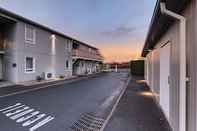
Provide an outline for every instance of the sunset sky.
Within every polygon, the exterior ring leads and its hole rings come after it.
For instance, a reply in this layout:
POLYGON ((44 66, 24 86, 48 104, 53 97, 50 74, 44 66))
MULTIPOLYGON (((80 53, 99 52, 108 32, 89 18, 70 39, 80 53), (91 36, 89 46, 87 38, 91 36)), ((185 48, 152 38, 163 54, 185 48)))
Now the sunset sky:
POLYGON ((0 6, 39 23, 49 26, 56 30, 64 33, 79 40, 91 45, 98 47, 101 51, 107 62, 115 61, 120 62, 127 61, 139 57, 144 43, 147 32, 153 12, 156 0, 0 0, 0 6))

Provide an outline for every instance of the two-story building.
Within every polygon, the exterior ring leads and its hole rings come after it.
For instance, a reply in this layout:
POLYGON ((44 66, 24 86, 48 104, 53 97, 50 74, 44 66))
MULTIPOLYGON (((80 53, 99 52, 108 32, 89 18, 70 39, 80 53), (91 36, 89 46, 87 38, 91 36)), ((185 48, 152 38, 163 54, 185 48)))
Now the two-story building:
POLYGON ((101 54, 98 49, 94 47, 78 41, 74 41, 73 44, 73 75, 84 75, 96 73, 101 71, 101 66, 103 59, 103 58, 101 54))
MULTIPOLYGON (((35 22, 13 13, 4 9, 0 8, 0 79, 16 83, 27 81, 34 80, 40 76, 46 79, 51 79, 59 77, 64 76, 68 78, 71 77, 73 72, 72 65, 73 58, 72 57, 72 52, 73 42, 78 40, 76 40, 64 34, 49 28, 49 27, 39 24, 35 22)), ((78 44, 83 42, 78 41, 78 44)), ((91 46, 86 45, 90 48, 91 46)))

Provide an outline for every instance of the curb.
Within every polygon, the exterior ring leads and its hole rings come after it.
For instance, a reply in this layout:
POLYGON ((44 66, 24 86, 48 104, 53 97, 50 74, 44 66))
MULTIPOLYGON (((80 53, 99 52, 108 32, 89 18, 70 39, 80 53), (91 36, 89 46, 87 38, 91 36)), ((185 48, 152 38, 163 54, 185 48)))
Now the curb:
POLYGON ((124 84, 124 88, 118 98, 112 109, 104 123, 102 127, 99 131, 104 131, 104 130, 108 123, 115 111, 120 101, 126 90, 128 86, 130 81, 131 81, 131 75, 127 80, 125 86, 124 84))
MULTIPOLYGON (((29 89, 20 91, 7 94, 3 95, 0 96, 0 98, 3 98, 15 95, 22 94, 29 92, 31 92, 42 89, 54 86, 65 84, 67 84, 83 80, 87 80, 86 79, 94 77, 99 75, 100 74, 102 74, 100 73, 98 74, 95 74, 83 77, 81 77, 73 79, 66 81, 59 82, 52 84, 42 86, 40 85, 40 87, 29 89)), ((38 86, 39 86, 39 85, 35 85, 38 86)), ((28 87, 27 85, 26 87, 28 87)))

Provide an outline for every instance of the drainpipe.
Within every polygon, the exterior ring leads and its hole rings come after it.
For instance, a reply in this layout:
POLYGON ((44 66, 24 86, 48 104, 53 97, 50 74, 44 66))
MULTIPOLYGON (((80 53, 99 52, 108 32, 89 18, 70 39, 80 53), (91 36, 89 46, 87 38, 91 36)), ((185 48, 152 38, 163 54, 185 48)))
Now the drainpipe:
POLYGON ((180 59, 180 69, 179 84, 180 88, 179 95, 180 102, 179 103, 179 131, 186 131, 186 84, 187 80, 186 73, 186 19, 185 17, 171 11, 167 9, 165 3, 161 3, 160 5, 161 11, 162 13, 175 19, 179 21, 180 21, 180 53, 179 51, 180 59))

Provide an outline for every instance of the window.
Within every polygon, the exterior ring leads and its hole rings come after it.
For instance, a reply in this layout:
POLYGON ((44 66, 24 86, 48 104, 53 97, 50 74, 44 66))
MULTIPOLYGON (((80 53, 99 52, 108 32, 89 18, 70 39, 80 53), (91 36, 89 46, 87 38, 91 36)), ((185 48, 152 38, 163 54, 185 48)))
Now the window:
POLYGON ((92 51, 91 47, 90 49, 89 47, 89 53, 93 52, 92 51))
POLYGON ((25 72, 28 73, 33 73, 35 70, 35 59, 32 57, 26 57, 25 60, 25 72))
POLYGON ((36 38, 36 30, 34 28, 27 25, 25 25, 25 39, 26 43, 33 44, 35 44, 36 38))
POLYGON ((68 71, 69 67, 69 62, 70 61, 66 60, 66 68, 68 71))
POLYGON ((70 50, 71 49, 71 45, 69 40, 67 40, 65 46, 66 50, 70 50))

